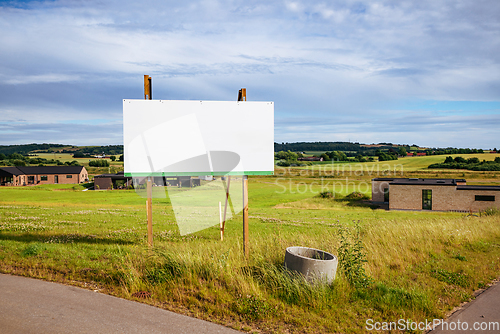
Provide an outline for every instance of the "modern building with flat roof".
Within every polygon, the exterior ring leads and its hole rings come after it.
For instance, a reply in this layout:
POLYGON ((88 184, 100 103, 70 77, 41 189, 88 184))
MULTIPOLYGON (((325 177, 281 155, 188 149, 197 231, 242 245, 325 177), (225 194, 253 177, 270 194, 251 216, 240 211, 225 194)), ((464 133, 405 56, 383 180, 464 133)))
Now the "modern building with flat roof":
POLYGON ((435 179, 413 178, 374 178, 372 181, 372 201, 375 203, 389 203, 389 210, 422 210, 445 211, 453 211, 466 212, 473 211, 477 212, 491 208, 500 208, 500 186, 485 186, 467 185, 465 179, 435 179))

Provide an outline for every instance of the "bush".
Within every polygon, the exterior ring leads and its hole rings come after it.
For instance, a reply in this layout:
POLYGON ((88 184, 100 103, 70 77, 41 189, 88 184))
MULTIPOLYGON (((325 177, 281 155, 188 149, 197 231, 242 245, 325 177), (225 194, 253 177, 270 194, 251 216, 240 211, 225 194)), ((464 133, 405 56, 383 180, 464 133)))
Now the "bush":
POLYGON ((282 151, 275 153, 275 156, 277 159, 291 161, 297 161, 298 156, 297 153, 292 152, 289 150, 286 152, 282 151))
POLYGON ((362 193, 358 192, 353 192, 349 194, 345 197, 345 199, 350 200, 364 200, 369 198, 368 196, 362 193))
POLYGON ((355 224, 354 231, 354 236, 352 233, 347 227, 343 226, 339 229, 340 243, 338 250, 339 270, 349 283, 358 288, 367 287, 371 282, 371 278, 366 275, 363 265, 367 262, 365 251, 361 238, 361 232, 360 223, 359 221, 355 224))
POLYGON ((335 193, 329 191, 325 191, 320 193, 316 196, 322 198, 326 198, 330 199, 335 198, 335 193))
POLYGON ((290 166, 290 162, 289 162, 285 160, 281 160, 277 162, 277 166, 285 167, 289 167, 290 166))
POLYGON ((398 159, 397 156, 389 153, 381 153, 378 155, 379 161, 387 161, 396 160, 398 159))

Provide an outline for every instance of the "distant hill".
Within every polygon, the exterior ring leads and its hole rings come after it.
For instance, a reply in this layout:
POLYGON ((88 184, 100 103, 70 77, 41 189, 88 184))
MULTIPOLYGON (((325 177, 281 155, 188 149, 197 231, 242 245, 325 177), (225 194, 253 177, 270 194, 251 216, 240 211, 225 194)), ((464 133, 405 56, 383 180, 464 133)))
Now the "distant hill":
POLYGON ((56 144, 46 144, 48 143, 41 144, 31 143, 33 144, 13 145, 0 145, 0 153, 7 155, 11 154, 16 153, 24 155, 28 154, 30 152, 37 150, 41 150, 60 149, 68 145, 56 144))
POLYGON ((302 152, 312 151, 317 152, 324 152, 339 151, 346 152, 347 156, 354 156, 358 154, 365 155, 375 155, 376 150, 386 151, 390 149, 397 149, 401 146, 403 146, 409 149, 409 145, 394 145, 390 143, 386 143, 372 144, 368 145, 364 144, 348 142, 298 142, 294 143, 274 143, 275 152, 283 151, 302 152))
POLYGON ((15 153, 26 155, 30 153, 50 153, 54 152, 67 153, 75 153, 77 152, 89 154, 100 154, 104 152, 107 155, 118 155, 123 154, 123 145, 92 146, 80 146, 57 144, 40 144, 32 143, 34 144, 12 145, 0 145, 0 153, 2 154, 9 155, 15 153))

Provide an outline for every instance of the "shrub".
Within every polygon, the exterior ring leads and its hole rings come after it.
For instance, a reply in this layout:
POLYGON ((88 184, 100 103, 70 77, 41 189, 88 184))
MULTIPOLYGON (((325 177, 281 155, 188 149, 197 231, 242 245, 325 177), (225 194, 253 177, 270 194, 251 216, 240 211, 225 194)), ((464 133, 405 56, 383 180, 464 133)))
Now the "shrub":
POLYGON ((354 236, 348 228, 343 226, 339 229, 340 243, 338 250, 339 269, 342 274, 350 284, 358 288, 362 287, 366 287, 371 283, 371 279, 366 274, 363 265, 367 262, 364 247, 361 238, 361 232, 360 223, 359 221, 355 224, 354 231, 354 236))
POLYGON ((325 191, 320 193, 316 196, 322 198, 326 198, 330 199, 335 198, 335 193, 334 193, 330 191, 325 191))
POLYGON ((345 199, 350 200, 364 200, 369 198, 368 196, 362 193, 358 192, 353 192, 349 194, 345 197, 345 199))
POLYGON ((277 162, 277 166, 285 167, 289 167, 290 166, 290 162, 289 162, 285 160, 281 160, 277 162))

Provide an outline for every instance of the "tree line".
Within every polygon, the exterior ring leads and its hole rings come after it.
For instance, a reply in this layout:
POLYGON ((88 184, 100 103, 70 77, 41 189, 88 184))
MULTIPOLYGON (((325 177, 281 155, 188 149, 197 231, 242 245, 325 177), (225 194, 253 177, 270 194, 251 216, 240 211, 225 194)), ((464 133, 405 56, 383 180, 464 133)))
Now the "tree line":
POLYGON ((460 156, 454 158, 448 155, 443 163, 438 163, 429 165, 428 168, 432 169, 436 168, 449 169, 463 169, 477 171, 500 171, 500 157, 495 157, 494 161, 487 161, 485 160, 481 161, 476 157, 466 159, 460 156))
POLYGON ((14 153, 25 155, 29 154, 31 152, 36 151, 39 153, 53 153, 55 148, 56 150, 61 153, 80 154, 89 156, 103 153, 107 155, 118 155, 123 154, 123 145, 88 146, 78 146, 58 144, 46 144, 48 143, 41 144, 31 143, 33 144, 13 145, 0 145, 0 153, 7 155, 14 153))
POLYGON ((38 157, 32 158, 22 155, 18 153, 14 153, 7 155, 0 153, 0 165, 5 166, 36 166, 55 165, 62 166, 66 165, 75 166, 80 166, 78 161, 74 160, 70 162, 68 161, 63 163, 59 160, 51 159, 47 159, 38 157))

